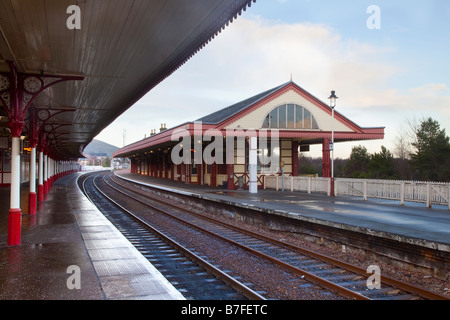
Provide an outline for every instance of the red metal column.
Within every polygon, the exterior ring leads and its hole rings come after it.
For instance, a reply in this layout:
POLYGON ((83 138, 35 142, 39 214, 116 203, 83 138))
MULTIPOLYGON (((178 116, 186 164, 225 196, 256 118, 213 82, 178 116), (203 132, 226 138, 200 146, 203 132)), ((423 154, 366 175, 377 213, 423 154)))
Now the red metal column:
POLYGON ((152 153, 151 160, 151 175, 152 177, 156 177, 156 169, 155 158, 153 154, 152 153))
MULTIPOLYGON (((20 125, 13 126, 15 132, 13 134, 12 140, 11 163, 11 180, 10 203, 10 208, 8 216, 8 226, 7 245, 11 246, 20 245, 21 243, 21 220, 20 197, 20 137, 16 135, 19 130, 20 125)), ((14 131, 11 129, 12 133, 14 131)), ((10 124, 10 128, 12 127, 10 124)))
POLYGON ((296 141, 292 141, 292 176, 298 176, 298 159, 299 147, 299 143, 296 141))
POLYGON ((31 215, 36 215, 37 200, 36 185, 36 147, 37 143, 31 146, 30 163, 30 177, 29 186, 30 184, 29 193, 28 214, 31 215))
POLYGON ((191 166, 193 165, 189 164, 185 164, 185 183, 187 184, 191 184, 191 166))
POLYGON ((43 202, 44 200, 44 167, 43 169, 44 164, 44 160, 43 147, 41 146, 38 147, 39 152, 39 156, 38 181, 38 200, 39 202, 43 202))
POLYGON ((201 185, 202 179, 202 166, 201 164, 197 164, 197 184, 200 185, 201 185))
POLYGON ((216 167, 216 163, 215 162, 210 165, 211 172, 210 177, 210 182, 212 187, 216 187, 217 185, 216 167))
POLYGON ((327 178, 331 177, 331 170, 330 151, 330 139, 326 138, 324 139, 323 140, 322 154, 323 168, 323 174, 322 176, 327 178))
POLYGON ((45 195, 47 194, 49 189, 48 184, 48 153, 47 146, 45 146, 44 149, 44 162, 43 166, 44 170, 44 198, 45 200, 45 195))
POLYGON ((171 172, 171 180, 175 180, 175 166, 177 166, 173 163, 171 163, 171 170, 170 168, 171 172))
POLYGON ((164 172, 164 178, 167 179, 168 179, 168 156, 167 154, 163 154, 163 158, 164 172))
POLYGON ((9 122, 8 125, 11 131, 12 137, 12 148, 11 175, 10 208, 8 216, 8 228, 7 245, 12 246, 21 244, 21 220, 20 197, 20 139, 25 123, 25 116, 34 99, 42 92, 57 83, 69 80, 82 80, 82 77, 41 76, 21 73, 19 73, 12 61, 8 61, 10 73, 0 73, 0 99, 8 115, 9 122))

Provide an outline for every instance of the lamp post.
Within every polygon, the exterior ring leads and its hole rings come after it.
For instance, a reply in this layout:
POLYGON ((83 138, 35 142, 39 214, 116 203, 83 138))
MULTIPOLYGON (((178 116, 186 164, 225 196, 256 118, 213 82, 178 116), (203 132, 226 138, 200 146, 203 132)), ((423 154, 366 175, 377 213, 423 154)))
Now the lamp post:
POLYGON ((336 101, 338 98, 335 94, 335 93, 334 89, 331 93, 330 97, 328 98, 330 101, 330 106, 332 110, 332 132, 331 149, 332 153, 331 170, 331 196, 334 196, 334 110, 336 106, 336 101))

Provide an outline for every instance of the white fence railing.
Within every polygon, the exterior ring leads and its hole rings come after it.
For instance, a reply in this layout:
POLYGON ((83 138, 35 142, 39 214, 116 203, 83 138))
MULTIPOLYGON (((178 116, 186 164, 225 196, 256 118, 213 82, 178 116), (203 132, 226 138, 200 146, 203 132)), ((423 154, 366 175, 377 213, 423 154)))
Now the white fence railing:
POLYGON ((300 191, 304 191, 310 193, 325 193, 330 195, 331 185, 331 178, 323 178, 319 177, 315 178, 309 177, 300 177, 284 176, 284 180, 282 176, 265 176, 264 181, 264 188, 269 189, 283 190, 300 191))
MULTIPOLYGON (((368 198, 373 198, 397 200, 403 205, 405 201, 425 203, 427 207, 433 206, 431 204, 448 206, 450 211, 450 183, 386 180, 357 179, 339 178, 334 178, 334 196, 341 195, 361 197, 365 200, 368 198)), ((324 193, 331 196, 331 178, 296 177, 286 176, 283 177, 279 176, 265 176, 264 183, 264 187, 268 189, 299 191, 311 193, 324 193)))
POLYGON ((95 171, 108 170, 112 170, 113 168, 98 166, 81 166, 81 171, 95 171))

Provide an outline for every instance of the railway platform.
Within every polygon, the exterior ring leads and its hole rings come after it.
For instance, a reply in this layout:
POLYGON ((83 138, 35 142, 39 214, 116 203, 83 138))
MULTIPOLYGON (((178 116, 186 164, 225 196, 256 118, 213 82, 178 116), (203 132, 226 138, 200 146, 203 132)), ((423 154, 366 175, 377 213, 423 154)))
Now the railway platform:
MULTIPOLYGON (((79 174, 72 174, 58 180, 48 193, 46 201, 39 203, 36 216, 28 215, 27 209, 22 212, 22 244, 18 246, 7 246, 7 215, 0 216, 0 300, 102 300, 137 299, 160 300, 184 300, 183 296, 161 275, 101 213, 81 192, 77 187, 76 180, 79 174)), ((0 205, 4 213, 9 207, 9 188, 0 188, 0 205)), ((27 197, 22 195, 22 208, 27 208, 27 197)), ((25 195, 28 191, 28 187, 23 187, 21 192, 25 195)))
POLYGON ((299 220, 347 229, 372 235, 376 234, 385 237, 444 250, 450 252, 450 213, 447 207, 434 206, 433 208, 426 208, 425 204, 408 203, 402 206, 399 202, 375 199, 364 200, 346 196, 330 197, 320 194, 309 194, 302 192, 292 191, 259 190, 257 194, 251 194, 246 190, 236 190, 232 191, 200 185, 186 184, 181 182, 129 173, 128 171, 120 171, 116 173, 125 178, 177 191, 181 193, 192 193, 203 199, 210 199, 221 202, 232 203, 241 207, 254 209, 299 220))

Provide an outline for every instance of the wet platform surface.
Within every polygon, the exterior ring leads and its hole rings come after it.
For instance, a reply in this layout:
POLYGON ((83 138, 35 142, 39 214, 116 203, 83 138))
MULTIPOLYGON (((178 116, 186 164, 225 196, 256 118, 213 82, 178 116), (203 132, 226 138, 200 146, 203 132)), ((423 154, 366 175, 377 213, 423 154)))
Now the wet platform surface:
POLYGON ((14 247, 6 247, 7 229, 7 216, 9 205, 9 188, 0 188, 0 209, 2 213, 0 220, 0 300, 93 300, 116 299, 184 300, 183 296, 166 280, 98 210, 81 192, 76 185, 77 173, 60 179, 52 187, 45 202, 38 204, 38 211, 35 217, 29 216, 27 210, 28 186, 21 189, 22 225, 22 245, 14 247), (72 287, 77 283, 76 272, 78 272, 80 289, 72 287), (73 266, 80 269, 74 271, 73 266))
POLYGON ((251 194, 246 190, 227 191, 222 188, 216 188, 205 186, 187 184, 170 180, 132 174, 126 171, 119 171, 119 175, 126 178, 177 190, 181 192, 195 193, 207 198, 221 201, 232 202, 242 206, 255 207, 281 214, 294 218, 316 221, 320 223, 354 227, 354 229, 364 228, 368 232, 375 231, 391 235, 399 235, 403 237, 414 239, 422 239, 433 243, 444 244, 446 250, 450 248, 450 212, 446 206, 434 206, 430 208, 426 208, 425 204, 415 203, 406 203, 403 207, 399 202, 375 199, 370 199, 365 201, 361 198, 339 196, 335 197, 329 197, 323 194, 308 194, 304 192, 292 191, 258 190, 258 194, 251 194))

